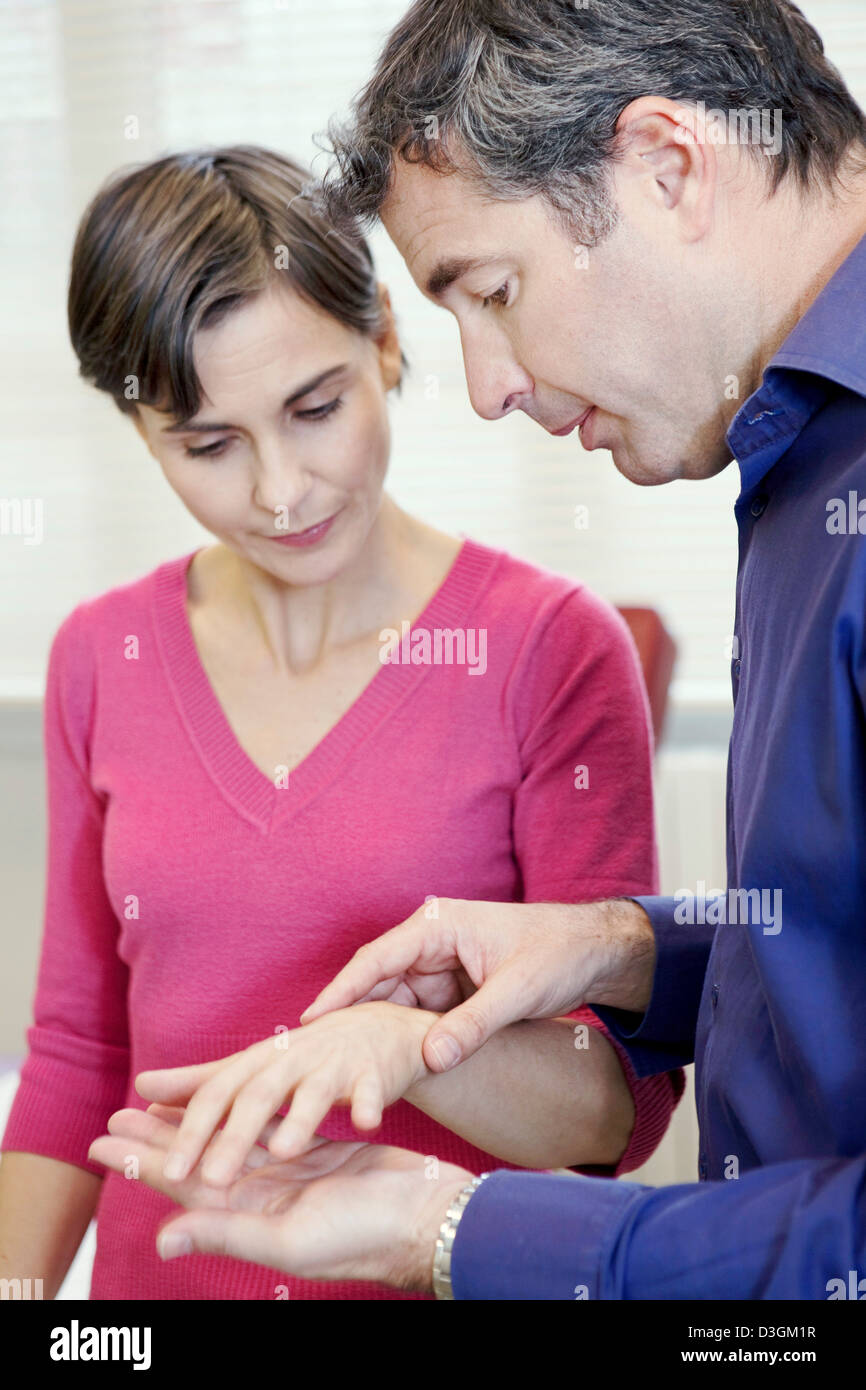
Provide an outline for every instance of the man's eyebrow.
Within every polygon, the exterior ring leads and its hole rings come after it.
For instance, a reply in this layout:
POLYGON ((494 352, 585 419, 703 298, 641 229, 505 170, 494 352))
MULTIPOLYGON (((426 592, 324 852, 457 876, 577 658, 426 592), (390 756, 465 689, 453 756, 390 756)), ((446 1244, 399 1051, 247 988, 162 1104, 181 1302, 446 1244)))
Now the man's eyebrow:
POLYGON ((436 263, 426 282, 425 293, 436 300, 458 279, 474 270, 482 268, 499 259, 497 255, 472 257, 463 256, 444 258, 436 263))
MULTIPOLYGON (((347 369, 349 363, 340 363, 323 371, 303 384, 282 402, 284 409, 314 390, 332 377, 347 369)), ((202 433, 215 432, 235 428, 231 424, 217 423, 197 423, 188 419, 163 428, 161 432, 168 434, 189 432, 194 433, 202 433)))

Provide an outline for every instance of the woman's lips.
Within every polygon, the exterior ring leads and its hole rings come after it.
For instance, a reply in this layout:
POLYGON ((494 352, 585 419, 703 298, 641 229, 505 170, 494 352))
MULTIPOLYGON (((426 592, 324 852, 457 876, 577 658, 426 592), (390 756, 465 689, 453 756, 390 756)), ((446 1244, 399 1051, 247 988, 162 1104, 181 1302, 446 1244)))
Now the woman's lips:
POLYGON ((329 518, 311 527, 299 532, 272 536, 266 538, 285 546, 294 547, 304 547, 317 544, 328 532, 340 513, 335 513, 329 518))

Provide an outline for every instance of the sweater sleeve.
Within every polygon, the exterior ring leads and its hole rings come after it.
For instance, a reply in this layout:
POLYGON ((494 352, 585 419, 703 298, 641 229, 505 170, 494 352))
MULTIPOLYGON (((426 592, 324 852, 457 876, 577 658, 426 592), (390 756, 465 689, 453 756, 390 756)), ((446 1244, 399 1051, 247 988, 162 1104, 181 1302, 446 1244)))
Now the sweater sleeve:
MULTIPOLYGON (((513 803, 514 850, 521 870, 524 901, 578 902, 657 892, 657 875, 652 782, 653 743, 649 707, 638 658, 629 630, 617 610, 582 587, 568 592, 524 656, 513 686, 514 717, 521 749, 523 776, 513 803)), ((583 1007, 570 1016, 605 1034, 618 1055, 635 1104, 635 1120, 629 1143, 615 1168, 581 1168, 576 1171, 614 1177, 637 1169, 657 1149, 685 1087, 685 1076, 680 1068, 640 1078, 622 1040, 591 1010, 583 1007)))
POLYGON ((108 1117, 125 1102, 129 1069, 127 1011, 127 968, 117 955, 118 922, 107 896, 102 870, 103 798, 92 788, 88 770, 88 746, 94 699, 95 662, 88 651, 85 606, 81 605, 62 623, 53 640, 49 658, 43 716, 48 822, 47 869, 42 947, 26 1056, 0 1149, 41 1154, 68 1162, 104 1177, 104 1170, 86 1160, 90 1143, 107 1128, 108 1117))

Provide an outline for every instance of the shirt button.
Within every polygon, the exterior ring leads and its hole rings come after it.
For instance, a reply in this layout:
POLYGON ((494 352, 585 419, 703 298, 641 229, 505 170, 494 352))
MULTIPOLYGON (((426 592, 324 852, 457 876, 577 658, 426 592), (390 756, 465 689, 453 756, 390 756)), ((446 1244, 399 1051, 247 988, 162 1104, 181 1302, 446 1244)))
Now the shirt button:
POLYGON ((757 518, 761 516, 766 508, 767 504, 767 497, 761 496, 756 498, 751 502, 750 510, 753 517, 757 518))
POLYGON ((719 995, 719 984, 713 984, 711 992, 711 1000, 713 1009, 717 1006, 719 995))
POLYGON ((735 678, 739 680, 741 671, 741 659, 736 659, 733 664, 733 673, 735 678))

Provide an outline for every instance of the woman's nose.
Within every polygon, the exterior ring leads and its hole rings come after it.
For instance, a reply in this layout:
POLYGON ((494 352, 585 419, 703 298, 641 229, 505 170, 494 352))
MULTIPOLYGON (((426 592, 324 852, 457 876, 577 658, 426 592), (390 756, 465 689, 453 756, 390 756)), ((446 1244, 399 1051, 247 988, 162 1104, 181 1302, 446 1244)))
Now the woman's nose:
POLYGON ((311 488, 311 475, 283 441, 280 445, 259 449, 257 453, 254 492, 254 500, 259 507, 277 517, 283 511, 290 513, 298 508, 311 488))

